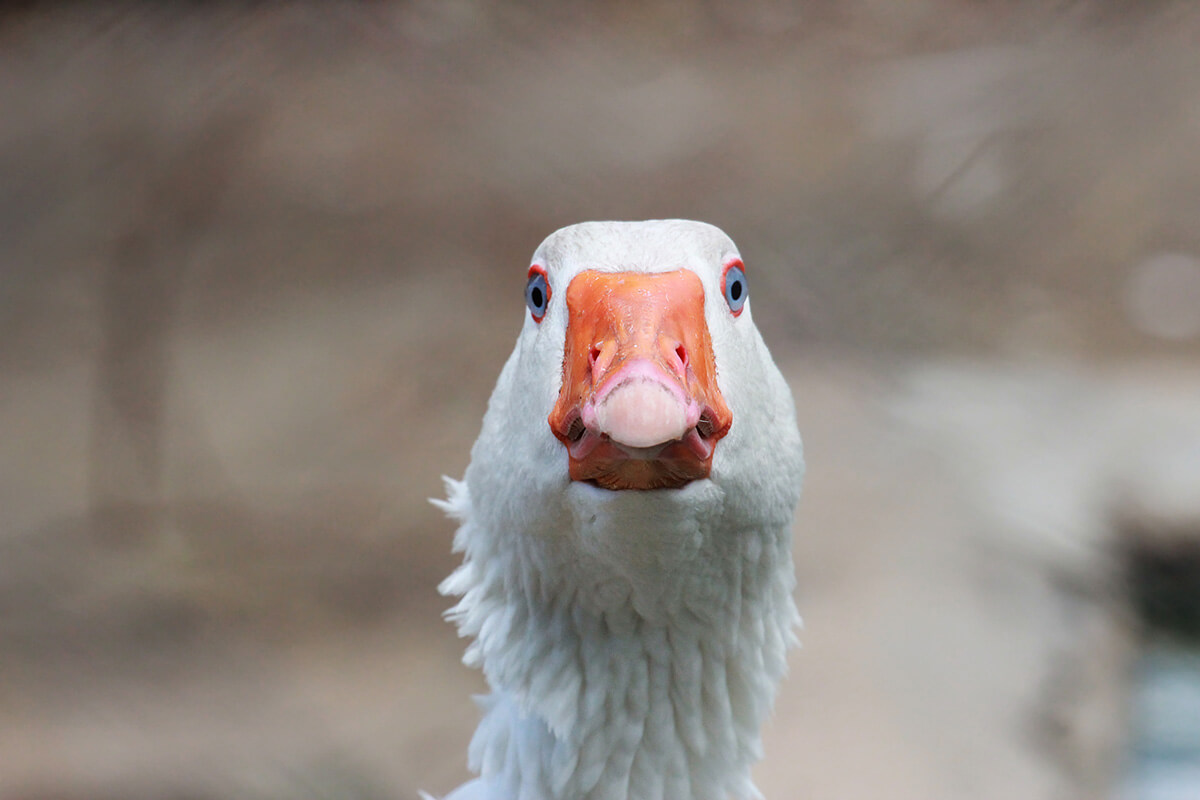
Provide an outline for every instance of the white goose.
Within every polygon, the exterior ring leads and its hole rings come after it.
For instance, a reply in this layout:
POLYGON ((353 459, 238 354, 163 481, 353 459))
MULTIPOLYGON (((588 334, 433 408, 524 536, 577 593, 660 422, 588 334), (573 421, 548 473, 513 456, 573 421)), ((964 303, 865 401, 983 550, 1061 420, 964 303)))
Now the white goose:
POLYGON ((438 503, 461 524, 454 541, 465 561, 439 588, 462 599, 448 614, 463 636, 474 637, 463 661, 482 668, 492 688, 469 750, 469 767, 480 775, 446 800, 709 800, 758 797, 748 770, 761 754, 759 729, 772 704, 798 620, 793 598, 790 526, 804 468, 791 395, 752 321, 744 266, 731 239, 703 222, 673 221, 583 223, 558 230, 537 249, 528 272, 525 324, 494 390, 463 482, 447 480, 448 499, 438 503))

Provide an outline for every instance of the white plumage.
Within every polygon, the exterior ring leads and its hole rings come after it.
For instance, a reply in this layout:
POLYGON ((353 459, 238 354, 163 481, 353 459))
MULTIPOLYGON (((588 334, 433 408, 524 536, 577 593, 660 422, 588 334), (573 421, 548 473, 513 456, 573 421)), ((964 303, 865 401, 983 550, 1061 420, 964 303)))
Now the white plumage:
MULTIPOLYGON (((730 290, 730 264, 742 265, 732 240, 710 225, 686 221, 583 223, 554 232, 535 252, 525 325, 496 385, 463 482, 447 480, 448 499, 438 502, 460 524, 454 545, 465 561, 439 588, 461 599, 448 615, 471 642, 463 661, 483 669, 493 692, 481 701, 483 717, 469 748, 469 766, 480 775, 446 800, 717 800, 757 797, 748 769, 761 755, 759 728, 772 704, 798 620, 794 604, 790 525, 803 473, 802 449, 790 393, 754 325, 741 285, 730 290), (661 447, 677 446, 680 414, 671 408, 631 422, 644 440, 631 447, 594 427, 601 418, 620 432, 620 410, 596 415, 590 408, 619 395, 627 405, 650 393, 642 381, 691 387, 703 384, 701 333, 710 338, 717 399, 689 401, 695 453, 683 456, 694 469, 711 448, 711 472, 671 488, 603 488, 606 478, 572 480, 579 437, 614 447, 659 475, 654 448, 642 449, 659 422, 675 431, 661 447), (599 389, 609 341, 597 333, 578 346, 582 315, 602 313, 585 306, 581 287, 591 279, 606 299, 631 273, 650 274, 648 286, 693 279, 678 270, 692 272, 703 288, 702 309, 685 324, 708 328, 669 340, 662 367, 610 381, 616 388, 599 389), (733 418, 725 433, 708 436, 722 398, 733 418), (572 406, 568 383, 581 380, 587 399, 572 406), (571 365, 587 358, 589 378, 569 378, 571 365)), ((615 323, 646 327, 638 318, 615 323)), ((645 361, 635 342, 631 359, 645 361)))

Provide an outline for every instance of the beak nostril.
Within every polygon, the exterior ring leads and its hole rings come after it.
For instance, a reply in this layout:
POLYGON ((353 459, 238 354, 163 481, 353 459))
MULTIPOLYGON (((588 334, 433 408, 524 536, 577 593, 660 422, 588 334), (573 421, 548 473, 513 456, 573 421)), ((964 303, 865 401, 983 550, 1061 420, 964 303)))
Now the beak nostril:
POLYGON ((601 350, 598 346, 594 345, 589 349, 588 364, 589 372, 594 376, 596 364, 601 354, 601 350))
POLYGON ((682 368, 686 368, 688 364, 688 356, 685 347, 680 343, 675 349, 675 353, 679 361, 679 363, 682 368))

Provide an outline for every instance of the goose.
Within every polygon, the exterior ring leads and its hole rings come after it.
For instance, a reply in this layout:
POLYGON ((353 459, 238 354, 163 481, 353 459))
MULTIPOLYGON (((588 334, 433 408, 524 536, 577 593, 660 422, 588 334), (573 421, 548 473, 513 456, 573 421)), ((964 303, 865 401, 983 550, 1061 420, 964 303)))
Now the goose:
POLYGON ((468 766, 478 777, 454 790, 445 800, 718 800, 759 797, 749 769, 761 756, 760 728, 772 706, 799 620, 793 597, 791 527, 805 465, 792 396, 752 320, 746 268, 731 238, 712 225, 682 219, 635 222, 586 222, 557 230, 537 248, 526 276, 524 324, 492 394, 462 482, 446 478, 446 500, 433 501, 459 524, 452 546, 464 559, 438 590, 459 600, 445 615, 470 642, 463 663, 482 669, 492 693, 477 699, 483 715, 468 750, 468 766))

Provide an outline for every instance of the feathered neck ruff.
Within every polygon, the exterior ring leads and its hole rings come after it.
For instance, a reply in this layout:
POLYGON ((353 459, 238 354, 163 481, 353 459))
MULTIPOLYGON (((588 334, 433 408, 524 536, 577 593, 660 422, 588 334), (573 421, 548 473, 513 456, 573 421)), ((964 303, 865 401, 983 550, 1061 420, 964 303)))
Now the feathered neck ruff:
POLYGON ((488 800, 720 800, 759 797, 748 772, 761 755, 760 728, 771 707, 799 619, 791 596, 794 585, 789 528, 712 530, 703 521, 665 514, 657 519, 635 514, 647 530, 632 529, 629 518, 598 519, 594 513, 578 518, 572 532, 488 531, 485 517, 473 505, 466 483, 447 480, 448 499, 438 504, 460 523, 454 545, 465 561, 440 587, 442 594, 462 596, 448 615, 463 637, 474 637, 463 663, 482 668, 494 693, 480 700, 484 715, 471 743, 468 765, 481 775, 488 800), (622 570, 603 551, 589 554, 587 542, 631 550, 634 560, 622 570), (652 552, 666 553, 671 563, 654 563, 652 552), (579 533, 589 525, 609 529, 579 533))

